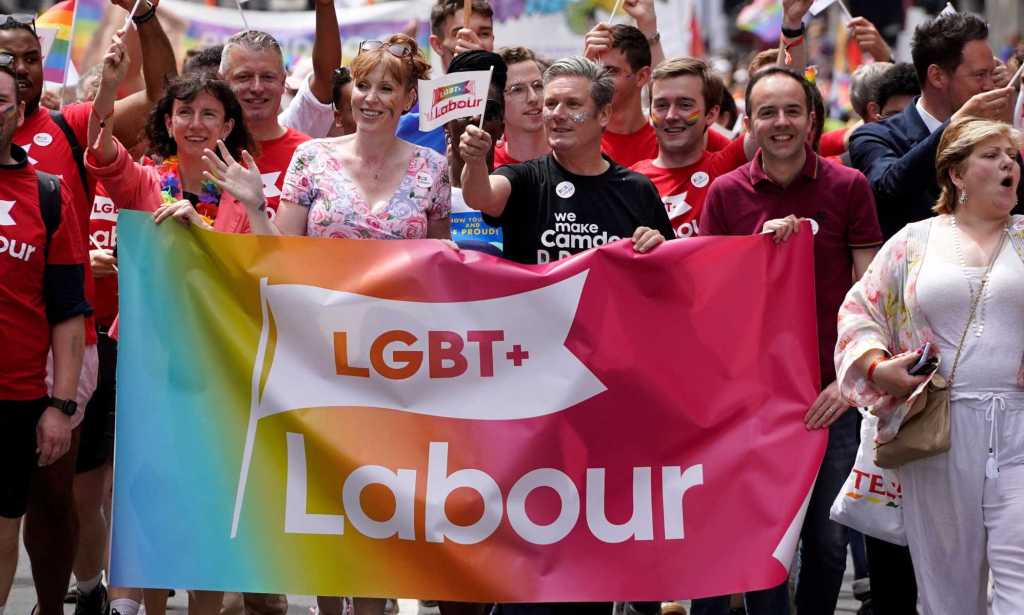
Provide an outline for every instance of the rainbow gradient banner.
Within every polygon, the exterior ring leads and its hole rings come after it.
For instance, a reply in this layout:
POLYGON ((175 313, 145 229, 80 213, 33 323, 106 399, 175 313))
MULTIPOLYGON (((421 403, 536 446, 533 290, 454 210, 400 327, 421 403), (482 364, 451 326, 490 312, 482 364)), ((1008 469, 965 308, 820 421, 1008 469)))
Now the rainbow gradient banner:
POLYGON ((780 247, 765 236, 676 240, 637 256, 627 239, 546 266, 523 266, 476 252, 458 252, 436 241, 363 241, 222 234, 151 222, 147 214, 123 211, 118 225, 121 310, 111 583, 121 586, 487 601, 654 600, 727 594, 778 585, 787 574, 828 434, 805 429, 802 418, 819 391, 811 233, 802 233, 780 247))

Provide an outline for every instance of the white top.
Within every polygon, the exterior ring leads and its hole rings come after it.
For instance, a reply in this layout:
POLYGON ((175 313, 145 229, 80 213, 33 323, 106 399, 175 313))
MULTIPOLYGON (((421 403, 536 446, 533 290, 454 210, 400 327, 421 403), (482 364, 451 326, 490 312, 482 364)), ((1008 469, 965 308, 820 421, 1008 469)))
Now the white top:
MULTIPOLYGON (((954 389, 964 391, 1020 391, 1016 383, 1024 345, 1024 328, 1021 324, 1021 316, 1024 312, 1024 264, 1007 240, 992 269, 983 300, 979 303, 971 329, 967 335, 957 371, 954 389), (981 336, 976 335, 981 326, 981 336)), ((940 372, 947 379, 952 368, 961 336, 967 323, 971 301, 967 278, 947 237, 937 237, 934 225, 918 281, 917 292, 919 304, 935 336, 941 361, 940 372)), ((987 267, 968 267, 966 271, 976 292, 987 267)))
POLYGON ((923 98, 919 96, 915 107, 917 111, 930 133, 933 133, 941 126, 942 122, 937 119, 928 112, 925 109, 922 103, 923 98))
POLYGON ((327 136, 334 122, 334 105, 321 103, 310 90, 311 73, 303 81, 299 89, 286 108, 279 115, 278 120, 281 125, 287 128, 292 128, 314 138, 323 138, 327 136))

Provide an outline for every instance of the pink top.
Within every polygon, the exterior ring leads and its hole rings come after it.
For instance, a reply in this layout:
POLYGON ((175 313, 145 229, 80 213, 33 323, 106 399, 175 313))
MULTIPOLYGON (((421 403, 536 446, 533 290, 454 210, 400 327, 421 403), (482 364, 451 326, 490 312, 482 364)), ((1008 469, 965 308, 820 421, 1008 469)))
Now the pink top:
MULTIPOLYGON (((99 166, 91 149, 86 152, 85 163, 88 170, 100 181, 107 180, 105 186, 109 195, 120 208, 143 211, 154 211, 163 205, 159 172, 156 167, 143 165, 133 161, 125 147, 115 139, 117 154, 114 160, 106 165, 99 166)), ((248 221, 245 208, 226 192, 222 192, 213 229, 224 232, 246 232, 248 228, 248 221)))
MULTIPOLYGON (((115 139, 117 154, 114 160, 106 165, 99 165, 95 159, 91 149, 85 152, 85 165, 91 174, 103 183, 109 195, 120 209, 127 209, 153 212, 163 204, 159 173, 156 167, 143 165, 135 162, 122 144, 115 139)), ((248 223, 245 208, 226 192, 222 193, 214 229, 223 232, 248 232, 248 223)), ((115 318, 108 334, 114 339, 118 339, 119 325, 118 318, 115 318)))
POLYGON ((448 164, 444 156, 428 148, 416 146, 406 168, 406 172, 395 190, 386 201, 369 204, 348 174, 336 150, 338 139, 314 139, 299 146, 296 150, 284 182, 281 198, 308 208, 306 233, 310 236, 355 239, 418 239, 427 237, 428 222, 448 218, 451 207, 451 194, 448 164))

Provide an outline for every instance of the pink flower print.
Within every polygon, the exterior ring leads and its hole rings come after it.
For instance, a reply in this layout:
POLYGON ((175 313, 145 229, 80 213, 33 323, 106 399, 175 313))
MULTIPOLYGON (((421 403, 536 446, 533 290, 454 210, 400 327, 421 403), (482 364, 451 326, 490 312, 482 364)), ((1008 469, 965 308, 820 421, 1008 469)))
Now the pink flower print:
POLYGON ((422 218, 410 218, 405 221, 405 231, 402 233, 406 239, 418 239, 425 238, 427 234, 427 226, 425 220, 422 218))
POLYGON ((324 210, 322 206, 314 205, 311 209, 309 216, 309 224, 319 226, 326 225, 326 221, 328 217, 327 213, 324 210))

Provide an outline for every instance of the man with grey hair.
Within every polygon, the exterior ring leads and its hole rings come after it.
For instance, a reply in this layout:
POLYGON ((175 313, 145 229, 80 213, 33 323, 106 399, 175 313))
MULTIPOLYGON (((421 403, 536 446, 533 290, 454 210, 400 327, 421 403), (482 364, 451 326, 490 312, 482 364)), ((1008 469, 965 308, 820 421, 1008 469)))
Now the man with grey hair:
MULTIPOLYGON (((629 236, 637 253, 648 252, 675 234, 655 186, 646 177, 625 168, 601 152, 601 137, 609 122, 615 82, 605 67, 579 55, 555 62, 543 74, 544 87, 542 113, 551 153, 533 160, 501 166, 490 175, 486 158, 492 142, 489 134, 470 123, 461 136, 459 147, 465 165, 461 174, 464 199, 469 207, 480 210, 489 224, 503 228, 503 257, 524 264, 539 264, 558 260, 629 236)), ((554 604, 500 604, 495 612, 499 615, 611 615, 612 603, 558 603, 554 604)), ((630 603, 629 611, 646 615, 661 612, 659 603, 630 603)))
POLYGON ((863 65, 856 69, 851 76, 850 93, 851 106, 864 123, 879 121, 877 104, 878 84, 882 76, 895 65, 887 62, 876 62, 863 65))
MULTIPOLYGON (((264 32, 249 30, 232 35, 225 43, 221 58, 220 73, 241 103, 246 126, 261 148, 256 162, 263 179, 264 191, 271 217, 275 215, 285 175, 296 147, 311 138, 294 128, 282 126, 277 118, 285 88, 286 75, 281 48, 273 36, 264 32)), ((248 219, 240 220, 235 232, 249 232, 248 219)))
POLYGON ((637 253, 649 251, 674 234, 658 192, 648 178, 628 170, 601 153, 601 136, 609 121, 615 82, 605 68, 579 55, 557 61, 545 71, 543 117, 552 153, 528 162, 503 166, 490 175, 486 159, 491 143, 490 135, 474 126, 468 126, 460 140, 460 151, 465 164, 462 174, 463 194, 469 207, 482 211, 490 224, 503 227, 505 258, 527 264, 551 262, 629 236, 637 253))

